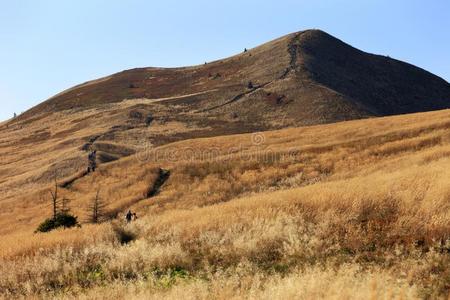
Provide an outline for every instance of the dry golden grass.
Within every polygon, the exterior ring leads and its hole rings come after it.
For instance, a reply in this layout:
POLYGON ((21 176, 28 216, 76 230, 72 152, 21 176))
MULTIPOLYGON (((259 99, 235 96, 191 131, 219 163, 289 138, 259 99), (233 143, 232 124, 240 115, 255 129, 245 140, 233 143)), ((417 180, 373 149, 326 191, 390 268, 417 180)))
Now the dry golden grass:
MULTIPOLYGON (((129 297, 139 299, 292 299, 330 298, 335 299, 383 299, 448 298, 450 288, 450 110, 435 112, 258 133, 189 140, 141 151, 136 155, 101 166, 98 172, 80 179, 62 193, 73 200, 73 212, 80 215, 100 185, 110 212, 121 212, 129 207, 138 212, 139 220, 126 226, 119 220, 46 234, 33 234, 37 221, 47 215, 46 199, 32 208, 31 201, 45 194, 50 181, 27 186, 28 195, 4 200, 5 206, 19 217, 3 234, 0 249, 0 292, 5 297, 47 297, 100 299, 129 297), (156 197, 146 199, 145 194, 156 180, 159 167, 171 170, 171 176, 156 197), (21 220, 19 215, 38 215, 31 220, 21 220), (124 244, 124 237, 130 237, 132 241, 124 244)), ((2 218, 12 212, 2 212, 2 218)))
POLYGON ((246 265, 240 265, 232 270, 233 274, 219 273, 207 280, 180 279, 172 289, 164 289, 159 282, 141 281, 132 285, 116 284, 107 288, 103 287, 97 287, 85 294, 80 295, 79 299, 93 299, 126 298, 133 294, 133 299, 243 299, 347 299, 414 299, 417 293, 416 287, 385 273, 381 270, 376 270, 372 273, 362 271, 359 266, 352 264, 347 264, 336 270, 332 268, 311 267, 304 270, 296 270, 285 276, 274 275, 269 277, 261 274, 251 274, 246 265))

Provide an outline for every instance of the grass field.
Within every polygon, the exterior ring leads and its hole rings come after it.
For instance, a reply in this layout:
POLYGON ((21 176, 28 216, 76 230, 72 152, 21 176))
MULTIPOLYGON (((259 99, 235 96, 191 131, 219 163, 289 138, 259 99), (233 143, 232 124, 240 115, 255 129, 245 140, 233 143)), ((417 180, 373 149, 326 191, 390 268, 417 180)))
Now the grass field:
MULTIPOLYGON (((50 214, 48 190, 52 184, 51 174, 37 181, 30 179, 46 166, 60 163, 61 158, 44 154, 26 157, 31 149, 22 149, 18 152, 27 163, 14 170, 13 156, 3 156, 1 183, 8 188, 1 197, 0 294, 5 297, 113 299, 131 298, 144 299, 318 299, 448 299, 450 289, 450 110, 372 119, 256 133, 193 139, 171 143, 158 147, 134 147, 137 153, 100 166, 98 171, 75 181, 69 188, 61 189, 61 197, 71 198, 72 211, 83 222, 87 207, 99 188, 101 197, 107 204, 106 214, 117 218, 107 218, 99 225, 83 223, 81 228, 62 230, 46 234, 33 234, 37 224, 50 214), (158 178, 159 168, 170 170, 171 174, 156 196, 147 198, 148 192, 158 178), (123 212, 129 208, 137 212, 139 219, 128 225, 123 223, 123 212)), ((83 166, 75 163, 61 177, 61 181, 74 175, 83 166)), ((84 157, 74 146, 61 156, 84 157)), ((7 137, 4 132, 1 140, 5 153, 7 137)), ((49 146, 43 142, 40 149, 49 146)))

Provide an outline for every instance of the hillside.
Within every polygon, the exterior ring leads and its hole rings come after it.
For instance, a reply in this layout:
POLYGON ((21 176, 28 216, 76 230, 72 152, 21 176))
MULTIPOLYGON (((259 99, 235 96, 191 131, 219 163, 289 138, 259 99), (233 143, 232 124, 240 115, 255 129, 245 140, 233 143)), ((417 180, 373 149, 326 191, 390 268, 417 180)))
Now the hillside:
POLYGON ((412 65, 387 57, 365 53, 319 30, 308 30, 289 35, 229 58, 198 66, 172 69, 154 68, 142 68, 125 71, 80 85, 63 92, 27 112, 22 118, 29 118, 40 113, 89 108, 104 104, 118 103, 128 99, 152 99, 164 106, 178 107, 177 114, 190 112, 193 119, 214 117, 222 122, 234 124, 233 120, 246 124, 242 130, 251 130, 247 126, 257 127, 261 130, 278 128, 288 125, 306 125, 328 123, 371 116, 382 116, 450 108, 450 85, 445 80, 412 65), (287 116, 279 123, 280 115, 287 116))
POLYGON ((100 163, 110 162, 146 149, 188 139, 244 133, 378 116, 433 110, 450 107, 450 84, 432 74, 408 64, 385 57, 364 53, 319 30, 308 30, 286 36, 230 58, 198 66, 174 69, 148 68, 129 70, 77 86, 55 96, 0 127, 0 153, 2 157, 0 168, 0 190, 6 199, 13 199, 19 192, 17 188, 35 184, 39 182, 48 183, 57 170, 61 178, 69 177, 85 168, 88 149, 99 150, 100 163), (248 88, 251 80, 253 87, 248 88))
POLYGON ((306 299, 446 299, 450 293, 450 109, 450 85, 442 79, 411 65, 385 57, 364 53, 321 31, 309 30, 286 36, 230 58, 198 66, 173 69, 151 68, 129 70, 77 86, 61 93, 0 126, 0 298, 124 299, 290 299, 300 296, 306 299), (56 176, 59 198, 69 200, 72 214, 77 215, 82 227, 41 234, 33 233, 38 225, 51 214, 51 194, 56 176), (104 205, 100 225, 88 222, 89 207, 98 193, 104 205), (97 150, 99 168, 93 173, 86 174, 88 152, 97 150), (129 208, 138 213, 138 220, 125 225, 124 214, 129 208))
MULTIPOLYGON (((7 295, 62 295, 103 299, 134 295, 139 298, 177 298, 188 293, 194 299, 244 297, 254 294, 267 299, 292 297, 300 288, 308 298, 350 297, 359 299, 369 297, 418 298, 448 295, 450 216, 449 202, 450 110, 435 112, 347 122, 258 133, 188 140, 154 148, 102 166, 95 173, 79 179, 60 191, 62 197, 71 199, 72 212, 84 220, 86 208, 99 188, 111 215, 118 213, 118 220, 97 225, 83 224, 82 228, 37 235, 32 232, 43 217, 50 215, 48 189, 52 186, 43 179, 24 186, 19 175, 8 180, 14 191, 13 179, 19 186, 10 200, 2 199, 0 216, 2 233, 0 289, 7 295), (170 170, 170 176, 155 196, 149 196, 149 191, 158 179, 159 168, 170 170), (124 209, 130 207, 139 213, 140 219, 131 225, 121 225, 124 209), (133 242, 122 245, 123 236, 130 236, 133 242)), ((24 171, 23 166, 16 164, 19 173, 24 171)))

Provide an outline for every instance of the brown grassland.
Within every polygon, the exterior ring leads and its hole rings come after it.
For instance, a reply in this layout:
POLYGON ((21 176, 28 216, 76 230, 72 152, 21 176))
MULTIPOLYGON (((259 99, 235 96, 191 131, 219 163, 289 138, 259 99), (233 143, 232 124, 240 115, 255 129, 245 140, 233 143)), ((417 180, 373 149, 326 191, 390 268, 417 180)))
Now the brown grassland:
MULTIPOLYGON (((43 159, 49 164, 59 164, 44 152, 25 161, 28 151, 43 149, 44 144, 18 151, 27 169, 14 168, 12 157, 2 152, 2 172, 16 175, 0 178, 3 185, 0 214, 0 295, 5 298, 174 299, 449 299, 450 289, 450 110, 354 121, 257 133, 185 140, 147 149, 134 148, 138 153, 100 166, 98 171, 75 181, 70 187, 61 190, 61 196, 71 199, 72 211, 83 222, 86 208, 98 189, 107 206, 105 221, 97 225, 82 223, 82 227, 34 235, 37 224, 50 214, 48 190, 51 186, 51 174, 40 181, 33 179, 43 159), (170 177, 155 197, 147 197, 149 190, 157 179, 159 168, 170 170, 170 177), (130 207, 140 218, 131 224, 123 224, 123 212, 130 207)), ((76 173, 77 167, 72 165, 61 177, 63 181, 76 173)), ((8 137, 5 132, 0 141, 4 146, 8 137)), ((67 159, 76 147, 62 155, 67 159)))

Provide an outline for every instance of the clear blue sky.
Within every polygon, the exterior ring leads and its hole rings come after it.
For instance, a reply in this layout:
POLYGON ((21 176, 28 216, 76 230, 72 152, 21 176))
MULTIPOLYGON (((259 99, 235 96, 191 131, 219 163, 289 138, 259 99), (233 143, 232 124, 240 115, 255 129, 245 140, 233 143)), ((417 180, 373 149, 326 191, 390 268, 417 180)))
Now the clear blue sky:
POLYGON ((149 1, 137 0, 0 0, 0 120, 8 118, 15 112, 21 112, 62 90, 85 81, 134 67, 155 66, 169 67, 197 64, 228 56, 291 32, 312 28, 319 28, 365 51, 386 55, 415 64, 450 81, 450 0, 360 0, 327 0, 321 1, 305 0, 229 0, 225 1, 205 0, 176 1, 172 0, 149 1))

